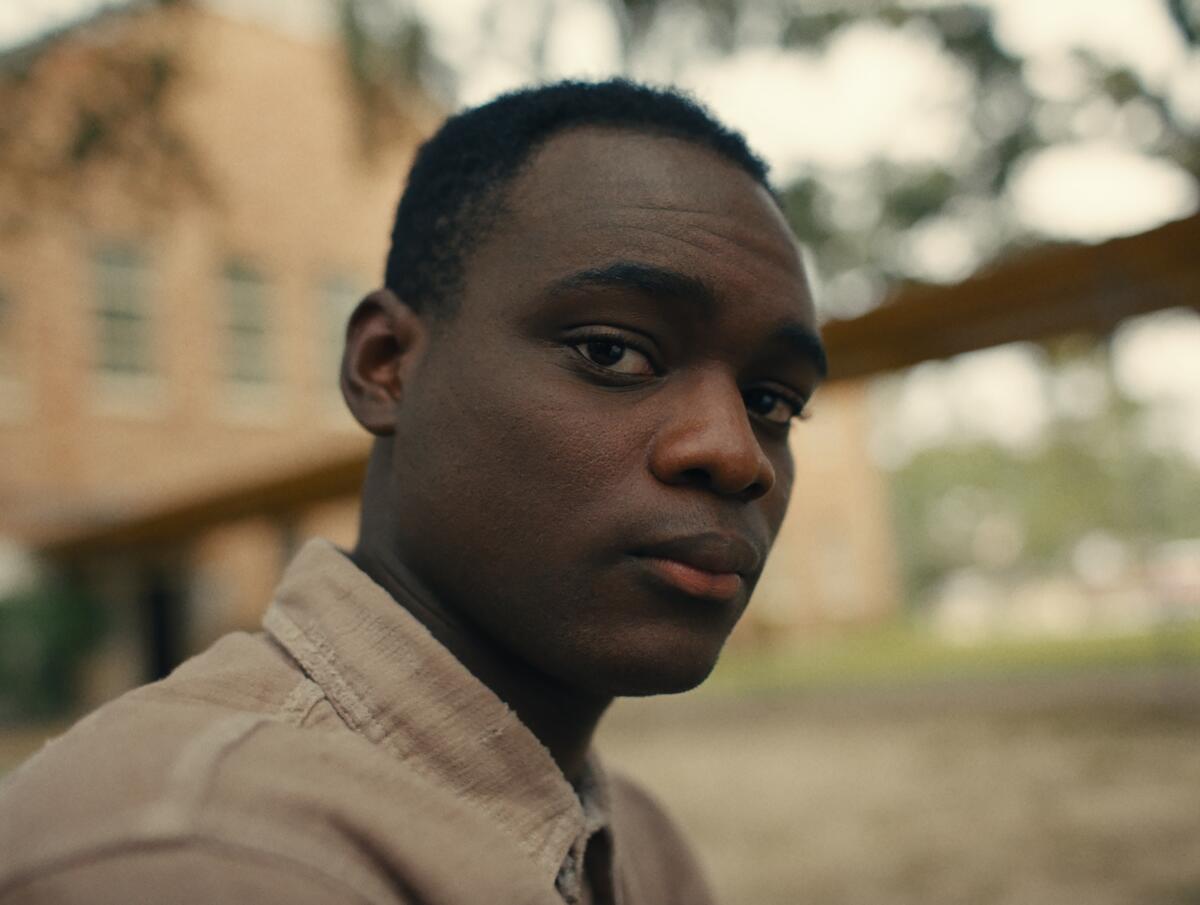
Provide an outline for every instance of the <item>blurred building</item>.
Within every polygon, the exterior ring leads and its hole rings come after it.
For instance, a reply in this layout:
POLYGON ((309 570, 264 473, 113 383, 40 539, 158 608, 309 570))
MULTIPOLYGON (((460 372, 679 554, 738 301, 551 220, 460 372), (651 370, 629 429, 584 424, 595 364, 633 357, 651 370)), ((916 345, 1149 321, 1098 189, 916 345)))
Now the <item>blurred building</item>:
MULTIPOLYGON (((334 375, 346 317, 362 293, 376 284, 401 177, 418 135, 436 123, 436 110, 415 97, 411 131, 365 149, 344 65, 333 45, 302 41, 189 4, 107 12, 22 53, 47 117, 33 125, 50 131, 75 127, 67 99, 97 98, 88 81, 131 72, 147 57, 179 73, 157 116, 187 140, 187 159, 172 162, 156 149, 89 162, 75 198, 38 197, 0 237, 0 534, 29 543, 68 527, 103 524, 224 487, 242 485, 364 452, 367 442, 342 405, 334 375)), ((108 655, 91 681, 100 697, 142 680, 230 628, 254 626, 293 538, 320 530, 342 540, 353 537, 354 505, 345 499, 292 513, 285 526, 252 519, 199 527, 181 548, 144 544, 139 558, 112 551, 87 564, 87 581, 99 583, 112 614, 108 655), (196 602, 187 613, 173 612, 184 598, 196 602)))
POLYGON ((869 430, 866 381, 860 380, 834 380, 821 388, 814 399, 811 420, 793 427, 791 443, 796 465, 796 476, 789 510, 746 619, 740 627, 742 634, 771 637, 875 624, 896 614, 900 604, 899 568, 887 502, 887 477, 870 459, 867 441, 869 430))
MULTIPOLYGON (((191 3, 107 12, 16 53, 38 93, 33 128, 69 147, 74 138, 55 131, 79 126, 68 106, 116 74, 133 79, 147 58, 173 76, 153 122, 139 124, 144 142, 89 163, 69 196, 32 192, 0 237, 0 536, 28 548, 44 548, 95 593, 110 617, 104 643, 87 668, 87 698, 103 699, 164 670, 228 630, 255 628, 282 564, 303 537, 317 533, 352 544, 356 517, 355 492, 368 444, 340 401, 335 375, 346 317, 361 295, 378 282, 400 178, 419 136, 434 129, 440 112, 420 95, 407 99, 405 121, 368 145, 341 48, 335 41, 299 40, 191 3)), ((882 478, 867 459, 862 387, 842 383, 823 393, 815 420, 796 430, 797 488, 788 522, 745 633, 878 619, 896 606, 897 588, 882 478)))

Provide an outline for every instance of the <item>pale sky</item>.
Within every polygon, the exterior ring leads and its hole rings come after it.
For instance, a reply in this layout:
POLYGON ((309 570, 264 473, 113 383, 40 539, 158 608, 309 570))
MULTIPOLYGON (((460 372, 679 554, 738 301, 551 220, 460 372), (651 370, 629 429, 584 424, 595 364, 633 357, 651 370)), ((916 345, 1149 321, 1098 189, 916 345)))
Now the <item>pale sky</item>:
MULTIPOLYGON (((773 22, 751 22, 749 47, 723 60, 678 52, 690 24, 680 20, 655 61, 634 74, 654 80, 670 79, 692 91, 750 139, 782 183, 810 167, 846 171, 875 156, 905 162, 950 160, 965 136, 960 111, 969 81, 928 34, 867 23, 843 30, 821 53, 785 52, 752 38, 755 32, 771 37, 773 22)), ((1192 180, 1171 164, 1148 157, 1118 137, 1116 111, 1098 101, 1074 114, 1085 139, 1046 150, 1026 161, 1013 180, 1011 198, 1021 222, 1052 237, 1092 241, 1145 230, 1195 211, 1199 200, 1192 180)), ((1026 78, 1043 95, 1070 102, 1080 92, 1081 76, 1068 51, 1076 47, 1130 67, 1149 84, 1164 91, 1175 115, 1200 129, 1200 54, 1189 54, 1156 0, 992 0, 999 40, 1028 59, 1026 78)), ((1017 345, 924 365, 890 381, 876 449, 888 465, 954 431, 990 436, 1017 447, 1035 442, 1049 413, 1032 349, 1017 345)), ((541 16, 551 14, 555 24, 546 52, 547 77, 597 77, 613 73, 619 62, 619 41, 603 0, 535 0, 507 4, 489 33, 480 24, 484 0, 412 0, 430 27, 435 50, 458 73, 460 102, 474 104, 531 79, 524 54, 503 50, 526 47, 541 16)), ((1169 312, 1123 328, 1115 342, 1117 374, 1130 391, 1153 401, 1164 414, 1154 432, 1157 442, 1184 446, 1200 460, 1200 317, 1169 312)), ((951 220, 913 230, 906 249, 928 279, 958 279, 967 275, 975 263, 970 240, 951 220)), ((104 4, 91 0, 1 0, 0 45, 14 43, 104 4)), ((252 16, 299 34, 321 34, 330 5, 324 0, 210 0, 229 14, 252 16)), ((1153 115, 1144 111, 1137 130, 1153 135, 1153 115)))

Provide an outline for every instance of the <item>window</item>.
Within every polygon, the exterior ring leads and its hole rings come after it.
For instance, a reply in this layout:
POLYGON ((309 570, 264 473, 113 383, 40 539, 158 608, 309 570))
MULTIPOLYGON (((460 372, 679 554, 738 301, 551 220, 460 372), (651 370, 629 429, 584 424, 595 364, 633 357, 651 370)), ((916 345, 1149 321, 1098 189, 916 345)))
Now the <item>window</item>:
POLYGON ((339 275, 326 281, 321 292, 322 319, 320 359, 322 371, 320 377, 322 384, 335 392, 340 384, 338 377, 344 342, 346 326, 351 313, 364 294, 355 281, 339 275))
POLYGON ((264 279, 259 274, 244 264, 236 263, 227 267, 225 274, 225 290, 227 309, 228 352, 227 375, 232 382, 243 384, 263 384, 269 382, 271 375, 267 355, 267 333, 268 319, 264 279))
POLYGON ((12 297, 0 289, 0 424, 23 420, 31 413, 29 388, 19 377, 21 358, 18 347, 16 310, 12 297))
POLYGON ((146 374, 152 369, 149 349, 150 331, 145 267, 142 258, 129 247, 109 247, 98 252, 95 260, 98 343, 97 366, 99 370, 113 374, 132 375, 146 374))
POLYGON ((15 370, 14 351, 15 353, 14 321, 12 301, 0 288, 0 378, 11 376, 15 370))

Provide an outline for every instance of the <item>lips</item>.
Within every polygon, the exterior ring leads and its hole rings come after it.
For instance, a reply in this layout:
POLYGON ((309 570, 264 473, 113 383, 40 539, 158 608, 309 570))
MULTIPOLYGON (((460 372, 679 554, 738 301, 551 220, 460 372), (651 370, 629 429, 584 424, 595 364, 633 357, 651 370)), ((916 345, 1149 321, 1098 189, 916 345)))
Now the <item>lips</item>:
POLYGON ((634 550, 635 555, 652 558, 676 561, 700 570, 717 573, 737 573, 744 576, 757 573, 761 564, 762 556, 756 547, 739 536, 713 532, 709 532, 641 546, 634 550))
POLYGON ((656 580, 688 595, 719 600, 729 600, 739 595, 747 577, 756 575, 764 558, 754 545, 735 535, 705 533, 641 546, 632 552, 645 563, 649 572, 656 580))

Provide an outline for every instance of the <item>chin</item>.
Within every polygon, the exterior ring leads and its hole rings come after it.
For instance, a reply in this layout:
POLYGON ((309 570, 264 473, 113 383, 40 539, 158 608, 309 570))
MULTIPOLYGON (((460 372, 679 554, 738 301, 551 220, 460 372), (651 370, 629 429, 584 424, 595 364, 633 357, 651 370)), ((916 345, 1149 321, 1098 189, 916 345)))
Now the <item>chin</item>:
POLYGON ((711 674, 720 652, 720 646, 688 650, 684 645, 666 649, 672 654, 665 657, 662 649, 644 652, 629 648, 616 657, 603 657, 594 659, 586 677, 579 677, 592 693, 608 697, 638 697, 685 692, 697 687, 711 674))
POLYGON ((729 608, 697 608, 689 601, 683 613, 673 612, 648 619, 632 619, 576 636, 556 665, 558 674, 568 682, 596 696, 611 697, 635 697, 686 692, 703 683, 711 674, 740 611, 729 608))
POLYGON ((645 697, 659 695, 679 694, 696 688, 711 674, 714 663, 703 669, 692 673, 667 676, 662 675, 622 677, 622 681, 609 690, 611 697, 645 697))

